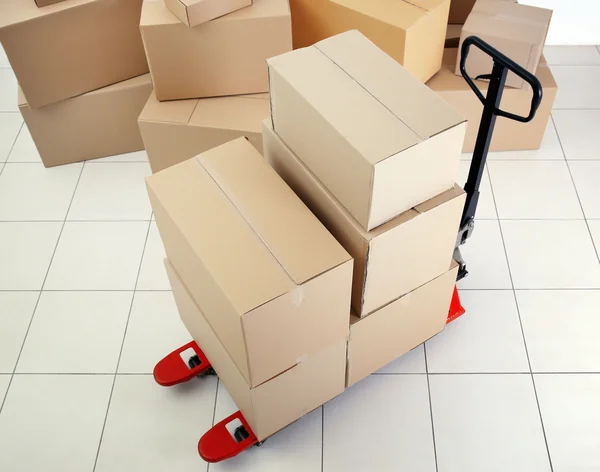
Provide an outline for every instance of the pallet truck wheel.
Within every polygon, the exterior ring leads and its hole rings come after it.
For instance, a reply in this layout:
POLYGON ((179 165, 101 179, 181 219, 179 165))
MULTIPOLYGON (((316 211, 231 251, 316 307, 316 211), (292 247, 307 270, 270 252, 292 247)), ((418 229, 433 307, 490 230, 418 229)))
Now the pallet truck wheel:
POLYGON ((239 444, 250 436, 248 432, 243 425, 237 428, 234 432, 234 438, 239 444))
POLYGON ((201 364, 201 362, 198 356, 197 355, 193 355, 188 361, 188 367, 189 365, 190 369, 193 369, 201 364))

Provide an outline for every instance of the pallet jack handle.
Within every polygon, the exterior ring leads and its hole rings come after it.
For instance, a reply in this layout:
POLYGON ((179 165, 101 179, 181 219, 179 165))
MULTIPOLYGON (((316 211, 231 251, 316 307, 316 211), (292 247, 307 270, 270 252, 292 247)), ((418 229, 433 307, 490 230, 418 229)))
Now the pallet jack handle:
POLYGON ((458 280, 467 275, 466 265, 460 254, 459 247, 470 237, 474 227, 474 220, 479 197, 479 189, 493 133, 497 116, 524 123, 532 121, 542 100, 543 90, 539 80, 531 73, 496 49, 481 39, 475 36, 469 36, 462 43, 461 52, 460 71, 465 80, 483 105, 482 115, 467 181, 464 187, 466 194, 466 200, 461 220, 460 228, 455 251, 455 258, 460 264, 458 276, 458 280), (531 107, 527 116, 522 116, 499 109, 507 77, 510 71, 524 80, 529 85, 532 92, 531 107), (466 62, 472 45, 492 59, 493 65, 491 74, 479 75, 476 79, 489 80, 488 90, 485 96, 468 74, 466 68, 466 62))

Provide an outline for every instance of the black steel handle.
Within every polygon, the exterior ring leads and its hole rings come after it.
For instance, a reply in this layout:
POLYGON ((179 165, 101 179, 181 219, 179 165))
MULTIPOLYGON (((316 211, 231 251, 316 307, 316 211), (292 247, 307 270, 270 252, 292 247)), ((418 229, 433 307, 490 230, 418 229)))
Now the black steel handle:
MULTIPOLYGON (((476 36, 469 36, 463 42, 461 49, 461 53, 460 70, 462 75, 483 105, 486 99, 473 80, 469 76, 466 70, 466 62, 470 49, 471 45, 473 45, 492 58, 494 65, 498 65, 511 71, 530 85, 532 92, 531 107, 528 116, 521 116, 495 108, 495 115, 521 122, 528 122, 533 119, 542 100, 543 92, 542 86, 537 77, 496 49, 476 36)), ((483 76, 482 77, 489 78, 489 76, 483 76)))

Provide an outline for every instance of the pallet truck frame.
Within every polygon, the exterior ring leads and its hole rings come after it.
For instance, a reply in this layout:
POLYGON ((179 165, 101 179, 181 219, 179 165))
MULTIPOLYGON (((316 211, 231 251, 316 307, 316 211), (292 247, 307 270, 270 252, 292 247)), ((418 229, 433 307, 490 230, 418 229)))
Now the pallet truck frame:
MULTIPOLYGON (((537 78, 532 74, 479 38, 472 36, 465 39, 462 45, 460 69, 462 75, 483 105, 482 115, 467 181, 464 187, 466 199, 454 252, 454 258, 459 264, 457 281, 465 277, 468 273, 460 248, 472 235, 475 224, 475 215, 480 193, 479 189, 484 170, 497 116, 525 123, 531 121, 534 117, 542 99, 542 87, 537 78), (528 82, 532 92, 531 106, 528 116, 522 116, 507 112, 500 109, 501 100, 507 76, 510 71, 528 82), (484 96, 472 79, 468 76, 465 63, 472 45, 492 58, 493 64, 492 72, 475 78, 489 80, 488 93, 484 96)), ((235 456, 245 450, 262 444, 252 430, 241 412, 238 411, 215 425, 200 438, 198 445, 199 454, 207 463, 219 462, 235 456), (228 424, 238 419, 241 425, 237 427, 232 435, 227 428, 228 424)), ((171 386, 186 382, 195 377, 216 374, 207 358, 194 340, 169 354, 156 364, 154 371, 154 377, 157 383, 163 386, 171 386), (194 353, 185 364, 181 354, 191 349, 194 353)), ((465 313, 455 285, 448 315, 447 324, 465 313)))

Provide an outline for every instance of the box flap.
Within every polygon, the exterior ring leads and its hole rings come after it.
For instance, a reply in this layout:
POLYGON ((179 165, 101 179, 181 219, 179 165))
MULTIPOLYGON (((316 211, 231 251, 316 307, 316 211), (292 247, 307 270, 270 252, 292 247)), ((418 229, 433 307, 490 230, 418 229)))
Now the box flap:
POLYGON ((452 188, 441 194, 415 207, 416 211, 421 214, 426 212, 438 206, 451 200, 464 194, 464 191, 459 185, 455 184, 452 188))
POLYGON ((137 121, 167 122, 172 123, 187 124, 199 100, 197 99, 165 101, 161 102, 157 100, 154 90, 150 96, 137 121))
POLYGON ((262 120, 270 116, 270 104, 268 94, 262 94, 259 96, 252 95, 210 98, 199 100, 189 120, 190 125, 214 128, 229 129, 238 130, 244 132, 251 132, 260 133, 262 120))

